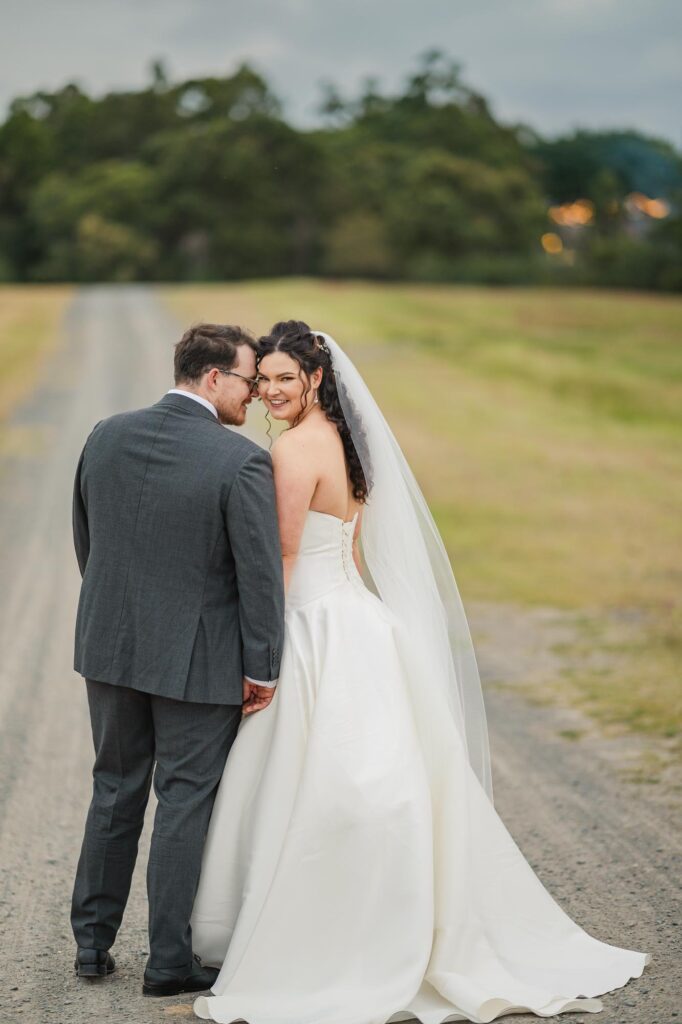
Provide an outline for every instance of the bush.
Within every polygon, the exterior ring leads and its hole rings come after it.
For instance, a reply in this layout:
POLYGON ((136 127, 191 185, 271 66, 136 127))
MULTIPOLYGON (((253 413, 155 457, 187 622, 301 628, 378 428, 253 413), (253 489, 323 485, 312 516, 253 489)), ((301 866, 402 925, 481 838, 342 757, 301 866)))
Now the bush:
POLYGON ((682 286, 682 267, 679 261, 674 259, 667 246, 656 240, 636 240, 620 236, 615 238, 598 238, 594 240, 586 256, 588 278, 594 283, 609 287, 637 287, 645 289, 679 290, 682 286))

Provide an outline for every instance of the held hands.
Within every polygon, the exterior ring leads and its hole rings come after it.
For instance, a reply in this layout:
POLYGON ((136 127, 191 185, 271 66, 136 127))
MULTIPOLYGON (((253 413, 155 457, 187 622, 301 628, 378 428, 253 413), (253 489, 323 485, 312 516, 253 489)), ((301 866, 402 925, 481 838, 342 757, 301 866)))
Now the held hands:
POLYGON ((275 687, 261 686, 243 678, 243 701, 242 712, 244 716, 248 715, 266 708, 271 702, 275 692, 275 687))

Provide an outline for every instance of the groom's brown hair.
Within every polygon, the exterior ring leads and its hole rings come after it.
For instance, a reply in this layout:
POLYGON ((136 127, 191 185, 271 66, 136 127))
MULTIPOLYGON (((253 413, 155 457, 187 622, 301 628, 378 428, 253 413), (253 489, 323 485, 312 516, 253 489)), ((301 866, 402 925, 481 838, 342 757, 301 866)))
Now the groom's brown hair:
POLYGON ((243 345, 248 345, 256 351, 256 343, 250 333, 241 327, 221 324, 201 323, 189 328, 176 345, 174 360, 175 383, 196 383, 206 371, 214 367, 227 370, 234 366, 238 357, 238 348, 243 345))

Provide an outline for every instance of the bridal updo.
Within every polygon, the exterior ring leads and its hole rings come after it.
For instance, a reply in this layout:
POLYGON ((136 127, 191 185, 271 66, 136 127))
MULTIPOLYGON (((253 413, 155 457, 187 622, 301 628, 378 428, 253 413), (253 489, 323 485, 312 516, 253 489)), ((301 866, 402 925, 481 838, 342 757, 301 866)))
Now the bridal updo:
MULTIPOLYGON (((319 368, 323 370, 322 379, 317 393, 319 405, 329 421, 336 426, 343 446, 353 494, 356 501, 364 503, 368 497, 371 481, 367 479, 340 401, 330 351, 322 337, 313 333, 305 322, 290 320, 277 322, 268 334, 259 338, 257 346, 257 365, 266 356, 274 352, 282 352, 294 359, 308 379, 319 368)), ((307 406, 307 399, 312 389, 309 383, 302 396, 304 411, 307 406)), ((356 430, 356 438, 360 444, 365 439, 361 431, 356 430)), ((296 426, 302 416, 303 410, 291 426, 296 426)))

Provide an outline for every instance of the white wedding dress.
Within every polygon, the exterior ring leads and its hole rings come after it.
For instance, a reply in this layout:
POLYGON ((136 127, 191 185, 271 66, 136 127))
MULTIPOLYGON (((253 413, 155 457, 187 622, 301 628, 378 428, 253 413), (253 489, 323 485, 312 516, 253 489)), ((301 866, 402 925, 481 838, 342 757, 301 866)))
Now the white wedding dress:
POLYGON ((403 650, 406 628, 364 584, 352 560, 353 523, 310 510, 287 600, 285 645, 278 688, 270 707, 244 720, 229 758, 213 811, 192 923, 194 948, 206 963, 222 967, 211 996, 200 996, 193 1005, 199 1017, 225 1023, 243 1018, 252 1024, 378 1024, 415 1017, 427 1024, 449 1020, 490 1021, 511 1012, 531 1012, 543 1018, 569 1011, 596 1012, 603 1008, 597 997, 640 975, 650 955, 618 948, 591 937, 563 912, 539 881, 504 826, 471 766, 452 715, 430 689, 424 699, 415 699, 403 650))

